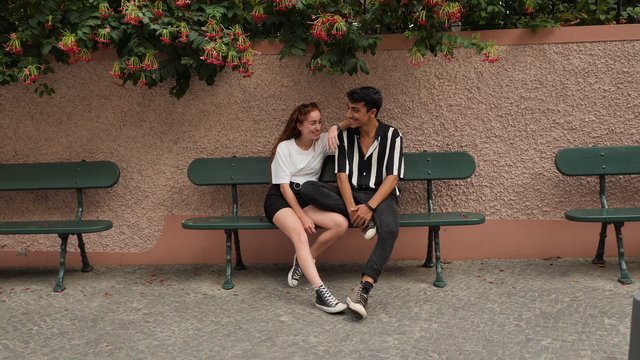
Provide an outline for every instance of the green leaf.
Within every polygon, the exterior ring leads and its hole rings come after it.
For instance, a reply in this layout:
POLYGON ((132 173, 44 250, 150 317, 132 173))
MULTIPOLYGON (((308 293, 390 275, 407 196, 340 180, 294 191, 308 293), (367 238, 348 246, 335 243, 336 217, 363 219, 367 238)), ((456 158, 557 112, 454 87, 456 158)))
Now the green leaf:
POLYGON ((369 75, 369 70, 366 64, 363 60, 359 60, 358 62, 360 70, 360 72, 361 70, 364 74, 369 75))
POLYGON ((52 45, 53 44, 48 43, 44 43, 46 44, 43 44, 40 51, 42 55, 47 55, 51 51, 52 45))

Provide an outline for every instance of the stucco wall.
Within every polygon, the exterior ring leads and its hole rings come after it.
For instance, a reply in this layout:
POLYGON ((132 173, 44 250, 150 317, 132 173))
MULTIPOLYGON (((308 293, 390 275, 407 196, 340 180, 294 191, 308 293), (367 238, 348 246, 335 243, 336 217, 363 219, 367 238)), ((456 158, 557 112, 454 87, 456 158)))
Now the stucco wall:
MULTIPOLYGON (((636 144, 640 142, 640 41, 508 46, 503 60, 490 66, 468 51, 460 51, 457 60, 450 62, 432 58, 419 70, 406 66, 406 51, 384 51, 367 59, 372 75, 366 76, 309 75, 302 58, 279 61, 275 54, 257 57, 254 78, 245 79, 226 71, 211 88, 194 79, 189 93, 179 102, 168 95, 169 84, 153 90, 116 86, 108 74, 112 61, 107 59, 73 66, 56 66, 56 73, 48 75, 45 80, 57 90, 55 96, 38 98, 27 85, 0 86, 1 162, 33 162, 110 159, 119 165, 122 173, 118 186, 108 190, 87 191, 85 217, 113 219, 114 229, 92 240, 91 251, 141 251, 150 248, 158 240, 166 214, 198 215, 228 213, 229 192, 226 187, 215 190, 194 187, 186 178, 186 165, 196 157, 267 155, 290 110, 300 102, 318 101, 329 124, 339 120, 346 111, 344 93, 353 86, 372 85, 381 88, 385 100, 380 118, 399 128, 405 138, 405 151, 468 150, 479 164, 473 179, 435 186, 438 208, 485 212, 489 219, 560 219, 567 207, 598 206, 596 179, 564 178, 556 172, 553 161, 557 149, 566 146, 636 144)), ((48 192, 44 193, 0 193, 0 220, 73 217, 75 198, 72 192, 48 192)), ((636 177, 612 178, 608 188, 610 205, 640 205, 640 183, 636 177)), ((58 242, 43 236, 4 237, 0 237, 0 250, 57 250, 58 242)), ((246 214, 262 214, 262 202, 266 187, 240 188, 241 211, 246 214)), ((425 208, 423 187, 403 184, 402 209, 407 212, 425 208)))

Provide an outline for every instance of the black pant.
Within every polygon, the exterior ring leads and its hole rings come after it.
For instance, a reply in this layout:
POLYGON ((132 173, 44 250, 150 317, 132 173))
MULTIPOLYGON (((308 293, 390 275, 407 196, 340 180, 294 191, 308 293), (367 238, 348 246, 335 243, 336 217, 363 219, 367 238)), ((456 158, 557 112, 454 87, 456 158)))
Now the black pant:
MULTIPOLYGON (((399 214, 397 198, 395 194, 391 194, 378 205, 373 214, 373 218, 377 228, 377 240, 362 274, 370 276, 376 283, 380 275, 389 259, 399 232, 399 214)), ((301 188, 301 195, 306 201, 320 209, 340 213, 350 221, 349 214, 344 203, 337 185, 324 183, 316 181, 306 181, 301 188)), ((376 192, 373 190, 364 190, 352 189, 353 198, 356 204, 363 204, 369 201, 376 192)))

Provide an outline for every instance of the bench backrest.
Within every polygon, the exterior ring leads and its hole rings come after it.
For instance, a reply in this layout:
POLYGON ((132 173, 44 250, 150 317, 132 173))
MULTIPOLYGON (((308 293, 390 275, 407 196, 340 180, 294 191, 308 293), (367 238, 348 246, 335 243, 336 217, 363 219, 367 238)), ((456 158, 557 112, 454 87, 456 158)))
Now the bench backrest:
MULTIPOLYGON (((189 180, 196 185, 231 185, 232 203, 232 215, 237 215, 238 211, 237 185, 246 184, 267 184, 271 183, 270 170, 271 159, 267 157, 228 157, 226 158, 201 158, 193 160, 189 165, 187 171, 189 180)), ((433 211, 433 191, 432 180, 466 179, 474 174, 476 167, 475 159, 468 153, 464 152, 424 152, 420 153, 404 153, 405 168, 403 181, 427 181, 427 205, 429 213, 433 211)), ((335 167, 335 156, 330 156, 325 159, 321 173, 320 181, 329 182, 336 182, 335 167)))
MULTIPOLYGON (((471 177, 475 171, 476 165, 474 158, 468 152, 422 152, 418 153, 404 153, 404 181, 465 179, 471 177)), ((325 160, 320 180, 327 182, 336 182, 336 177, 334 172, 335 164, 335 158, 332 155, 325 160)))
MULTIPOLYGON (((248 184, 267 184, 271 182, 270 171, 270 157, 228 157, 226 158, 201 158, 193 160, 188 167, 187 171, 189 180, 196 185, 225 185, 248 184)), ((435 180, 466 179, 473 175, 477 166, 474 159, 468 152, 423 152, 419 153, 404 153, 405 167, 404 180, 435 180)), ((336 182, 336 176, 334 171, 335 163, 335 156, 329 156, 324 160, 320 181, 329 182, 336 182)))
POLYGON ((21 164, 0 164, 0 191, 43 190, 79 189, 96 188, 106 188, 114 186, 119 181, 120 171, 116 164, 110 161, 84 161, 78 162, 39 163, 21 164))
POLYGON ((619 146, 617 147, 589 147, 569 148, 561 149, 557 154, 555 160, 556 167, 560 173, 569 176, 584 176, 625 175, 640 174, 640 146, 619 146))
POLYGON ((267 184, 271 182, 270 167, 271 159, 267 157, 229 157, 225 158, 201 158, 193 160, 189 165, 187 172, 189 180, 196 185, 225 185, 248 184, 267 184))

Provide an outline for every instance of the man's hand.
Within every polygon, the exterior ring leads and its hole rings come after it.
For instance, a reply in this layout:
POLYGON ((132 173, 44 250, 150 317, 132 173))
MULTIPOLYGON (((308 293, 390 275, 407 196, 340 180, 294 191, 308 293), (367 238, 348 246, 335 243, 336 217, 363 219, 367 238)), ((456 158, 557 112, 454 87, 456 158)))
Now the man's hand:
POLYGON ((326 147, 328 151, 334 152, 336 151, 338 144, 338 139, 337 135, 339 131, 338 127, 334 125, 333 125, 329 128, 328 133, 326 147))
POLYGON ((370 221, 373 214, 371 210, 370 210, 364 205, 357 205, 349 210, 350 218, 352 223, 355 227, 364 228, 368 223, 370 221))
POLYGON ((307 215, 303 213, 299 218, 302 225, 306 233, 311 234, 312 234, 316 233, 314 221, 307 215))

